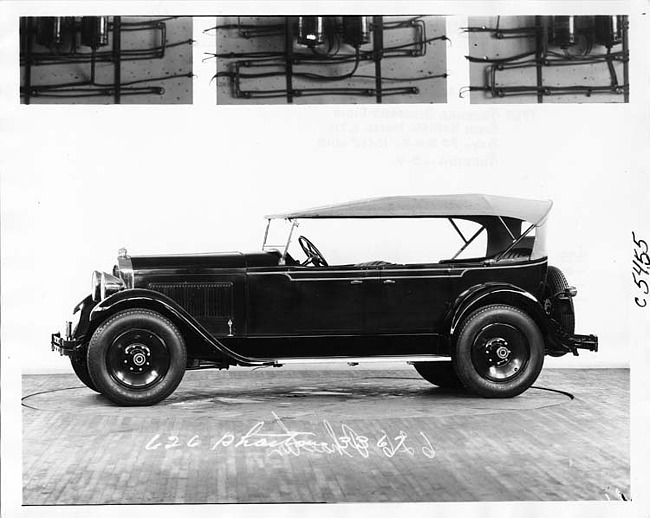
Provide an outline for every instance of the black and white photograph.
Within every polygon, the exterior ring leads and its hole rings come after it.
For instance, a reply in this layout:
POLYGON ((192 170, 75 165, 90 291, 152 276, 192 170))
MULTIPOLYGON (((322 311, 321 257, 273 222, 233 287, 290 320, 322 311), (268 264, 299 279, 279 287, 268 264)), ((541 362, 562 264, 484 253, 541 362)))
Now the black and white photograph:
POLYGON ((650 328, 650 225, 648 221, 650 110, 647 16, 632 2, 608 7, 588 1, 570 5, 494 3, 335 2, 331 5, 281 2, 91 2, 87 3, 0 1, 0 79, 1 485, 3 518, 54 516, 367 516, 647 516, 650 448, 647 442, 650 355, 645 345, 650 328))
POLYGON ((99 104, 122 103, 151 104, 192 104, 192 17, 57 16, 21 17, 21 50, 20 55, 21 77, 21 103, 99 104))
POLYGON ((466 29, 470 39, 469 56, 471 85, 463 90, 470 93, 471 103, 544 103, 629 102, 630 90, 629 70, 630 62, 628 17, 623 15, 563 15, 559 16, 504 16, 470 17, 466 29))
POLYGON ((212 32, 216 35, 217 87, 217 104, 234 104, 304 103, 313 104, 376 103, 446 103, 446 53, 447 41, 445 18, 441 16, 388 16, 368 15, 320 16, 304 15, 279 17, 218 17, 212 32))

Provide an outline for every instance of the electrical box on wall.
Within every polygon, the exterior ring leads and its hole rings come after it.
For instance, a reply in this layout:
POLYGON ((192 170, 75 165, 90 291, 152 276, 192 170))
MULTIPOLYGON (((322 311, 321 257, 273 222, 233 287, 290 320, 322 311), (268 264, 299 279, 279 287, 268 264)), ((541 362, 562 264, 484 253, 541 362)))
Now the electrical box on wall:
POLYGON ((138 103, 191 103, 192 79, 192 18, 186 17, 63 16, 59 17, 22 17, 20 23, 21 99, 23 103, 123 103, 136 96, 138 103))
POLYGON ((486 18, 472 17, 466 31, 470 33, 470 75, 471 85, 463 90, 471 92, 471 101, 477 103, 500 102, 629 102, 629 73, 628 18, 622 15, 564 16, 515 16, 486 18))
POLYGON ((310 16, 285 17, 219 17, 215 31, 217 35, 217 100, 218 104, 292 102, 328 103, 383 102, 446 102, 446 51, 445 18, 440 16, 310 16))

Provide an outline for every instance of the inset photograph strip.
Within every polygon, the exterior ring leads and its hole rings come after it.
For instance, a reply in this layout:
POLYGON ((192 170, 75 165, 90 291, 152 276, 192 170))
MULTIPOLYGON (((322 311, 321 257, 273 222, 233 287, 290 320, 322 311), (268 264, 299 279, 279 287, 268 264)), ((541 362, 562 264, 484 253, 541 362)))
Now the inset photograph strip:
POLYGON ((43 103, 76 104, 80 103, 93 104, 192 104, 192 17, 65 16, 61 17, 23 17, 20 21, 21 102, 26 104, 43 103))
POLYGON ((460 93, 471 92, 471 103, 526 103, 559 102, 572 103, 595 102, 629 102, 629 79, 628 17, 620 15, 601 15, 597 16, 512 16, 470 17, 468 26, 470 49, 470 85, 460 93))
POLYGON ((359 16, 219 17, 213 30, 216 34, 217 104, 270 104, 293 103, 317 104, 346 103, 446 103, 446 44, 445 18, 441 16, 359 16))

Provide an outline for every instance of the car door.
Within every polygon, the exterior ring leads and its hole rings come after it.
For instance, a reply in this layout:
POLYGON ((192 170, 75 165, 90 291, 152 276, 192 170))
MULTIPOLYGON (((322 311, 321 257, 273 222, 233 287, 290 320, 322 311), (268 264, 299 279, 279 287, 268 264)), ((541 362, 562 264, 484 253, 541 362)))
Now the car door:
POLYGON ((444 268, 437 264, 417 264, 415 265, 403 265, 387 266, 382 269, 381 279, 382 301, 381 312, 377 321, 378 332, 382 334, 393 334, 406 335, 435 333, 447 310, 451 295, 451 284, 450 280, 454 275, 451 268, 444 268))
MULTIPOLYGON (((313 339, 310 343, 311 354, 315 356, 328 356, 330 338, 363 336, 367 331, 367 313, 375 314, 381 304, 380 270, 346 266, 318 267, 288 266, 270 269, 248 269, 247 336, 261 338, 279 337, 313 339)), ((285 345, 294 351, 295 346, 290 339, 283 342, 274 341, 274 355, 282 356, 285 345)), ((354 341, 347 340, 350 355, 355 355, 354 341)))

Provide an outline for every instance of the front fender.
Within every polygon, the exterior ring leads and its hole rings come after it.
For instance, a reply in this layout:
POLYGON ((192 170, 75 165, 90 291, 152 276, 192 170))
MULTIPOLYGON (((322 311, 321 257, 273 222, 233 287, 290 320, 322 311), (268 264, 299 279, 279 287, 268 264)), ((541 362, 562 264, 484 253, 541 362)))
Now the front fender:
POLYGON ((168 297, 158 292, 152 290, 136 288, 137 289, 128 289, 120 291, 108 297, 96 304, 90 313, 90 320, 93 324, 104 320, 109 316, 121 310, 135 307, 156 310, 168 316, 172 316, 175 320, 179 318, 188 322, 193 321, 196 325, 200 325, 185 310, 174 301, 168 297))
POLYGON ((204 327, 176 302, 163 294, 152 290, 138 288, 119 291, 103 300, 94 307, 90 314, 91 325, 96 328, 108 317, 122 310, 136 308, 144 308, 158 312, 169 318, 181 328, 181 332, 185 335, 189 334, 194 337, 200 339, 223 355, 242 365, 260 365, 268 363, 266 362, 243 357, 228 348, 206 331, 204 327))
POLYGON ((87 338, 90 328, 91 328, 90 317, 92 310, 96 305, 92 298, 92 295, 89 295, 77 304, 73 310, 73 315, 80 311, 80 316, 76 327, 73 331, 73 337, 78 340, 83 341, 87 338))
POLYGON ((445 322, 447 331, 452 340, 459 331, 459 327, 466 317, 478 308, 492 304, 504 304, 519 308, 527 313, 536 323, 545 337, 548 331, 548 318, 542 306, 534 295, 519 287, 505 283, 488 283, 478 286, 472 287, 461 294, 455 301, 447 315, 445 322))

